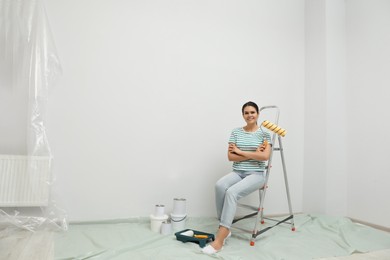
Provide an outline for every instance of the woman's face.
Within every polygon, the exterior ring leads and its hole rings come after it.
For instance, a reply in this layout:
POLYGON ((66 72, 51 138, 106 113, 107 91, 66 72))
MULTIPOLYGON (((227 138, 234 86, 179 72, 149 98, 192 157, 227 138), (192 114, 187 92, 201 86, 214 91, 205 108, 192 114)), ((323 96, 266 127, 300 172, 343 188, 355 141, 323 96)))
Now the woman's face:
POLYGON ((247 124, 256 124, 259 115, 254 107, 250 106, 246 106, 244 109, 243 114, 244 120, 245 120, 247 124))

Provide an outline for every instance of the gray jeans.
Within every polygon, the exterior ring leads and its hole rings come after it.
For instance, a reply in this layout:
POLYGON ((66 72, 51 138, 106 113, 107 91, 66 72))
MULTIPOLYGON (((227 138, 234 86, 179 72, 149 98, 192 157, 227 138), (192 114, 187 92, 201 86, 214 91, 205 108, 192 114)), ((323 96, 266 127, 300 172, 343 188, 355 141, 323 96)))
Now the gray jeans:
POLYGON ((215 194, 217 214, 218 218, 220 221, 220 225, 230 229, 232 223, 236 212, 237 205, 237 201, 241 198, 246 196, 255 191, 264 185, 265 179, 264 172, 253 172, 235 171, 226 175, 218 180, 215 186, 215 194))

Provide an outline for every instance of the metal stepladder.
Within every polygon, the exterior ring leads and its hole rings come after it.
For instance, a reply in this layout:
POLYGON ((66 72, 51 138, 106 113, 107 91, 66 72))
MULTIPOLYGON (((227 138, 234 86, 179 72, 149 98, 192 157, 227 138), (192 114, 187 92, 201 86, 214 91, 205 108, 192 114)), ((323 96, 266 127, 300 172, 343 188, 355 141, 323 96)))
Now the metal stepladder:
MULTIPOLYGON (((295 231, 294 219, 292 209, 289 188, 282 142, 281 135, 281 131, 276 131, 279 129, 283 130, 285 135, 285 130, 277 126, 278 124, 280 111, 277 106, 266 106, 259 109, 260 116, 264 110, 275 110, 275 119, 273 120, 274 124, 270 123, 270 128, 268 124, 266 128, 267 128, 273 132, 271 142, 271 151, 267 166, 266 167, 265 181, 263 186, 259 188, 259 205, 260 206, 256 207, 249 205, 238 203, 238 207, 244 208, 255 211, 247 215, 237 218, 233 219, 233 224, 241 220, 252 217, 256 216, 256 220, 255 225, 253 231, 248 231, 252 233, 250 241, 250 245, 254 246, 256 238, 263 233, 280 224, 284 223, 291 224, 291 230, 295 231), (268 181, 270 172, 272 167, 272 163, 273 155, 274 151, 280 152, 285 185, 286 192, 288 203, 289 212, 289 216, 281 220, 264 217, 264 200, 267 188, 268 181), (259 223, 264 224, 264 219, 265 219, 277 222, 274 225, 260 229, 259 228, 259 223), (278 142, 278 147, 275 147, 276 141, 278 142)), ((260 127, 264 126, 265 120, 260 127)))

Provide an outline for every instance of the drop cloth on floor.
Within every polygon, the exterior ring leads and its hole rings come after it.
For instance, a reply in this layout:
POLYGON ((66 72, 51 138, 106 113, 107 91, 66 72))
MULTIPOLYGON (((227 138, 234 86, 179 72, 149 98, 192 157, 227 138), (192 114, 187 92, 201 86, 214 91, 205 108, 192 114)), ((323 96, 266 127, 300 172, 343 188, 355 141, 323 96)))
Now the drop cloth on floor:
MULTIPOLYGON (((238 259, 297 259, 297 260, 322 258, 341 257, 382 250, 390 249, 390 233, 359 224, 354 223, 347 218, 332 217, 328 216, 299 214, 294 216, 296 231, 291 231, 290 225, 281 224, 259 236, 254 246, 249 245, 250 234, 233 229, 232 236, 228 241, 223 250, 213 257, 202 254, 198 244, 188 242, 184 243, 177 241, 174 235, 162 235, 151 231, 149 220, 145 218, 139 218, 122 221, 117 220, 93 223, 70 224, 67 232, 57 233, 55 237, 54 259, 58 260, 73 259, 109 260, 150 259, 238 259)), ((215 218, 188 218, 186 228, 192 229, 209 233, 215 233, 218 223, 215 218)), ((252 229, 255 221, 253 218, 238 222, 235 226, 246 229, 252 229)), ((275 224, 268 220, 264 226, 275 224)))
MULTIPOLYGON (((198 244, 178 242, 174 235, 161 235, 150 230, 150 223, 148 218, 136 218, 125 220, 117 220, 74 224, 69 224, 69 230, 65 232, 38 231, 34 232, 14 227, 0 226, 0 260, 45 260, 86 259, 95 260, 170 259, 273 259, 282 259, 363 260, 390 260, 390 233, 355 223, 346 218, 302 214, 294 216, 296 231, 291 231, 291 226, 282 224, 264 233, 258 237, 254 246, 249 246, 250 235, 240 230, 232 229, 232 236, 227 242, 223 250, 214 256, 203 255, 198 244)), ((209 233, 215 233, 218 223, 215 218, 188 218, 186 228, 192 229, 209 233)), ((234 226, 246 229, 253 229, 254 219, 246 219, 239 222, 234 226)), ((271 221, 267 221, 263 228, 275 223, 271 221)))

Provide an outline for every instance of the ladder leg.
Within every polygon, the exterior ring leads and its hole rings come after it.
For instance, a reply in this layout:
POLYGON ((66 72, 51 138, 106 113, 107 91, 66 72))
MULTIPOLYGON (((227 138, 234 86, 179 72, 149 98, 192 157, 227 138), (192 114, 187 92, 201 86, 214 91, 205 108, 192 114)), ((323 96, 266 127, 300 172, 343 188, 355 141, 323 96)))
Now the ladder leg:
MULTIPOLYGON (((291 203, 289 188, 288 182, 287 173, 284 156, 282 142, 281 137, 278 135, 279 146, 280 150, 282 164, 284 177, 285 181, 286 192, 287 196, 288 202, 289 211, 290 215, 293 216, 292 208, 291 203)), ((291 220, 291 227, 292 231, 295 231, 294 218, 292 217, 291 220)))
POLYGON ((259 190, 259 194, 260 200, 259 206, 257 210, 258 210, 256 217, 255 225, 253 230, 252 232, 252 236, 250 241, 250 245, 253 246, 254 246, 256 238, 259 233, 258 232, 258 226, 261 218, 262 220, 263 218, 263 208, 264 198, 264 194, 261 193, 265 191, 259 190))
POLYGON ((259 190, 259 199, 260 201, 258 211, 256 218, 255 226, 252 233, 252 237, 250 241, 250 245, 253 246, 255 242, 256 237, 260 234, 258 227, 260 220, 263 225, 264 221, 264 209, 263 204, 264 206, 264 200, 268 183, 269 174, 271 170, 274 148, 275 138, 273 138, 272 141, 272 148, 268 162, 268 165, 266 169, 265 176, 265 180, 263 188, 259 190))
MULTIPOLYGON (((263 215, 264 211, 262 210, 261 209, 260 219, 260 223, 263 224, 264 224, 264 213, 263 215)), ((261 202, 263 195, 262 196, 263 192, 263 191, 261 188, 259 191, 259 202, 261 202)), ((267 187, 262 188, 264 189, 267 187)))
POLYGON ((267 169, 265 175, 265 180, 263 188, 259 190, 259 205, 254 228, 252 232, 252 236, 250 241, 250 245, 254 247, 256 237, 260 234, 258 226, 261 221, 262 225, 264 222, 264 217, 263 213, 264 211, 264 202, 267 186, 269 173, 270 173, 273 151, 271 151, 271 154, 269 160, 267 169))

